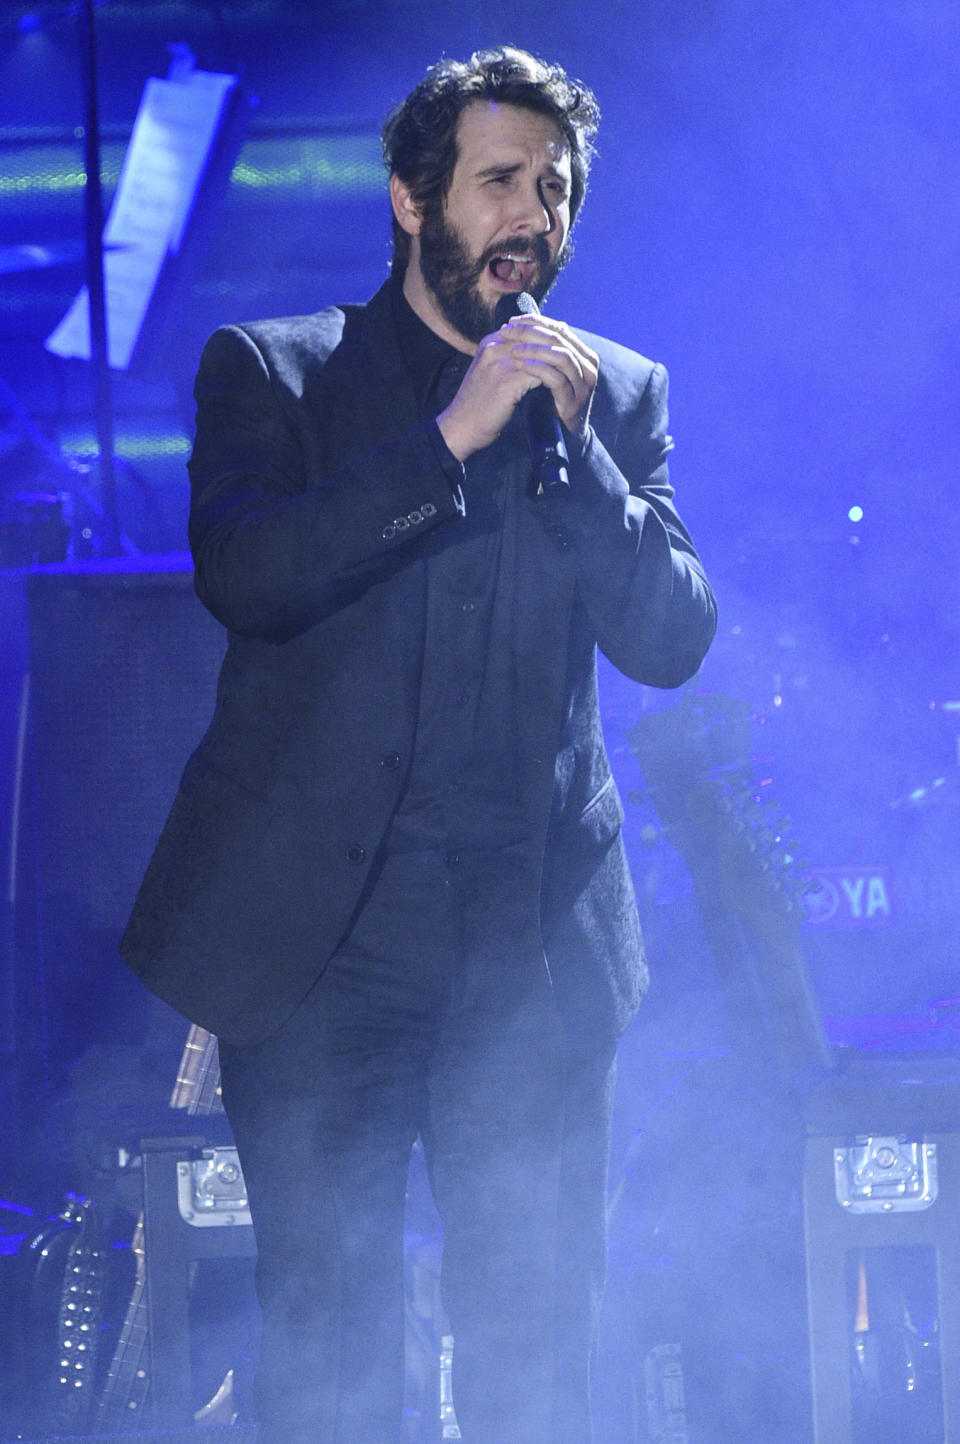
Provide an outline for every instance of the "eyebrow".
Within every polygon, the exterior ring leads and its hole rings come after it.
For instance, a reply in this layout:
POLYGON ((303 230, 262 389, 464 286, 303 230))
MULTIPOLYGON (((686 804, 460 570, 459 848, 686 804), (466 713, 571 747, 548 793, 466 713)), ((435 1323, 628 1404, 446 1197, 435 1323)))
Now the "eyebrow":
MULTIPOLYGON (((493 164, 474 173, 474 178, 482 180, 497 175, 508 175, 517 173, 525 167, 521 161, 513 164, 493 164)), ((560 169, 557 165, 552 164, 546 167, 547 172, 555 176, 560 180, 567 181, 568 177, 560 169)))

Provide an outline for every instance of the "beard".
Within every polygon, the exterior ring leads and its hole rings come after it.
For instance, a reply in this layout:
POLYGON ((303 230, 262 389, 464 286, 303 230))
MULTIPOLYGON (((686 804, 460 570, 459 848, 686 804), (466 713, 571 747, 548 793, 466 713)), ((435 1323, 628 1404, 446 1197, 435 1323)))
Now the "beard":
POLYGON ((435 298, 444 317, 464 339, 476 344, 495 329, 495 303, 488 303, 479 292, 478 282, 492 260, 505 252, 531 253, 537 264, 536 279, 526 288, 538 303, 545 298, 572 252, 569 235, 555 257, 543 236, 510 238, 488 248, 477 258, 471 258, 460 232, 441 215, 425 216, 420 233, 420 267, 424 282, 435 298))

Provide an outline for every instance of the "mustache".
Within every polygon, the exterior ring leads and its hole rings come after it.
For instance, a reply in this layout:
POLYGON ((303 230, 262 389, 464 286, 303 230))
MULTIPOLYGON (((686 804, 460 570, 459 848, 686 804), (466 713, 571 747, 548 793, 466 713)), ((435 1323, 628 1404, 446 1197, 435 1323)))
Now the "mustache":
POLYGON ((471 270, 470 275, 471 284, 476 283, 495 257, 507 254, 530 256, 543 272, 552 262, 550 247, 543 236, 528 237, 516 236, 489 247, 483 252, 471 270))

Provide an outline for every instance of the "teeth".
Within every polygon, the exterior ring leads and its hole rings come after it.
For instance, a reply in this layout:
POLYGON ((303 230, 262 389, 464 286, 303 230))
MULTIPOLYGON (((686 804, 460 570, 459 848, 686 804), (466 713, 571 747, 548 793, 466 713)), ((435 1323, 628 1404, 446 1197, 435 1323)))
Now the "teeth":
POLYGON ((505 282, 521 283, 525 282, 527 269, 532 269, 536 263, 535 257, 528 253, 500 253, 490 262, 491 269, 498 279, 505 282))

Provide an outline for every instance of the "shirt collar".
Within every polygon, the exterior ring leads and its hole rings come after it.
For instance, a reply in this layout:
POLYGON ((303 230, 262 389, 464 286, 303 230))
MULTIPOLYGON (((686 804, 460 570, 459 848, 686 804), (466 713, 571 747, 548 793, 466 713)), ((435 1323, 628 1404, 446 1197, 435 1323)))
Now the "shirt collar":
POLYGON ((393 311, 401 353, 412 379, 418 403, 422 410, 433 394, 440 373, 449 362, 459 360, 465 370, 471 359, 439 337, 415 312, 404 295, 401 278, 392 276, 389 283, 393 311))

